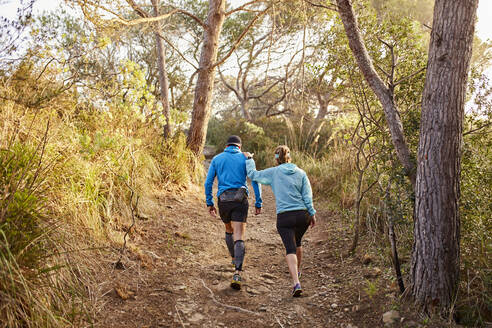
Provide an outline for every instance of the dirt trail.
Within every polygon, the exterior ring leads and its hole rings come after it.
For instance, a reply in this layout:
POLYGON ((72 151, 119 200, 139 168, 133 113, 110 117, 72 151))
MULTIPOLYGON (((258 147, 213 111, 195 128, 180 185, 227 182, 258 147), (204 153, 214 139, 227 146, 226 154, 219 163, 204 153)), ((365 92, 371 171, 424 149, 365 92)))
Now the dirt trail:
POLYGON ((305 236, 305 255, 302 268, 303 297, 294 300, 290 295, 291 284, 284 257, 284 249, 275 227, 275 202, 270 188, 263 186, 264 207, 262 215, 255 216, 251 197, 246 238, 246 256, 244 265, 243 286, 241 291, 232 290, 229 285, 233 270, 224 241, 224 230, 222 222, 209 216, 204 203, 203 189, 190 190, 183 196, 168 195, 155 199, 148 220, 139 220, 131 241, 138 254, 125 259, 126 269, 113 271, 114 278, 101 286, 107 290, 102 298, 102 304, 96 327, 332 327, 381 327, 381 315, 394 294, 395 288, 390 288, 385 272, 373 267, 363 265, 357 257, 344 259, 340 256, 349 242, 347 230, 337 218, 333 217, 318 204, 318 225, 313 229, 309 229, 305 236), (376 292, 367 291, 368 285, 376 288, 376 292), (236 311, 231 306, 241 308, 236 311))

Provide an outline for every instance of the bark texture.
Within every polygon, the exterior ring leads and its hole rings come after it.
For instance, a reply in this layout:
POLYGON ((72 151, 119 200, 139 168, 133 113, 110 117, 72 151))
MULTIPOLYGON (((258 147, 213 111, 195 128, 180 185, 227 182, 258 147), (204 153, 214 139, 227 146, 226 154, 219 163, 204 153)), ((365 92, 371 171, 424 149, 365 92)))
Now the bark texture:
POLYGON ((393 92, 384 83, 377 73, 374 67, 371 59, 366 49, 359 30, 354 12, 350 0, 336 0, 340 16, 349 42, 349 46, 367 83, 376 95, 381 103, 384 111, 386 121, 390 130, 391 138, 399 160, 406 172, 413 186, 415 186, 415 165, 407 145, 399 113, 394 102, 393 92))
POLYGON ((212 98, 212 93, 214 85, 215 71, 216 67, 214 64, 217 59, 217 55, 220 35, 225 17, 225 0, 210 0, 208 13, 205 27, 197 80, 195 91, 191 125, 187 140, 187 146, 197 155, 201 154, 205 141, 207 127, 211 112, 210 106, 212 98))
POLYGON ((411 273, 412 283, 411 292, 417 303, 427 309, 436 306, 447 312, 451 307, 456 294, 459 280, 460 238, 459 198, 460 194, 460 164, 465 93, 470 60, 476 12, 478 0, 463 0, 457 1, 435 0, 434 15, 425 85, 423 95, 417 170, 414 239, 411 273))
MULTIPOLYGON (((160 90, 160 99, 163 109, 162 113, 163 113, 166 122, 164 126, 163 133, 164 137, 166 138, 170 136, 172 132, 172 129, 170 119, 170 111, 168 91, 169 87, 168 80, 166 65, 165 48, 163 40, 161 37, 162 31, 162 22, 158 21, 155 25, 156 30, 155 32, 157 57, 158 61, 159 80, 160 90)), ((152 0, 153 12, 155 17, 159 16, 159 11, 158 4, 159 0, 152 0)))

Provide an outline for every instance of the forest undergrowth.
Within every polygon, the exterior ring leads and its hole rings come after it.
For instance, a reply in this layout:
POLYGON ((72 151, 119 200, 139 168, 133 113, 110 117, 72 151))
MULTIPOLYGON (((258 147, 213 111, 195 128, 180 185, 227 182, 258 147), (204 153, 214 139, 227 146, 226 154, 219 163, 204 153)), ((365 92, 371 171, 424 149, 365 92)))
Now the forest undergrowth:
MULTIPOLYGON (((208 71, 198 64, 203 25, 189 17, 206 19, 207 2, 186 2, 193 14, 187 18, 173 16, 163 34, 171 44, 183 41, 183 34, 192 37, 186 50, 176 46, 167 49, 169 91, 158 88, 164 76, 160 73, 153 24, 126 26, 105 19, 110 12, 99 12, 99 2, 64 1, 72 9, 83 9, 80 17, 64 9, 32 18, 32 0, 25 0, 17 23, 4 19, 1 23, 7 45, 0 57, 0 327, 78 327, 92 324, 101 309, 100 291, 95 284, 96 276, 111 266, 117 266, 124 251, 139 257, 141 250, 131 242, 135 219, 144 217, 145 198, 157 192, 170 195, 196 192, 205 174, 201 154, 195 155, 188 149, 185 132, 194 116, 191 112, 202 97, 193 98, 195 74, 208 71), (169 138, 163 138, 164 121, 175 129, 169 138), (170 91, 167 112, 161 98, 170 91)), ((390 271, 393 267, 390 232, 394 230, 404 284, 409 285, 412 257, 414 192, 396 155, 381 104, 366 83, 352 55, 338 13, 307 5, 307 1, 277 1, 270 14, 250 20, 257 4, 254 0, 246 13, 233 10, 224 27, 219 53, 228 53, 228 46, 234 45, 229 54, 237 63, 223 62, 215 89, 207 88, 213 101, 205 116, 211 115, 210 121, 202 120, 209 145, 220 152, 228 135, 235 134, 243 139, 243 149, 254 153, 259 170, 274 165, 273 151, 277 145, 286 144, 292 149, 293 162, 306 171, 313 187, 315 203, 322 204, 326 213, 333 214, 353 237, 340 256, 349 258, 363 247, 390 271), (294 51, 291 45, 303 40, 303 51, 294 51), (251 33, 238 33, 247 25, 251 33), (285 57, 290 51, 292 56, 288 65, 285 57)), ((491 43, 476 39, 467 97, 476 109, 465 111, 460 193, 460 283, 453 309, 459 324, 481 327, 492 321, 492 150, 490 81, 484 74, 491 61, 491 43)), ((420 119, 432 15, 432 0, 420 9, 415 1, 363 1, 355 7, 366 46, 378 70, 388 75, 384 83, 393 84, 393 94, 410 152, 417 157, 420 119)), ((126 5, 116 9, 117 17, 129 18, 144 13, 126 5)), ((376 292, 377 285, 368 285, 369 294, 376 292)), ((190 212, 204 204, 193 203, 190 212)), ((115 2, 105 1, 109 9, 115 2)))
POLYGON ((93 283, 99 267, 99 254, 119 253, 124 243, 124 238, 138 212, 136 207, 140 196, 158 190, 178 190, 198 181, 201 171, 190 152, 186 150, 184 135, 178 134, 171 140, 164 142, 157 126, 142 119, 135 112, 122 107, 104 111, 83 107, 67 97, 65 102, 53 102, 43 109, 34 109, 19 105, 12 101, 3 101, 0 113, 0 189, 2 193, 0 205, 0 292, 2 299, 0 327, 57 327, 78 326, 93 319, 96 299, 93 283))
MULTIPOLYGON (((94 285, 94 277, 103 264, 98 261, 102 255, 112 254, 115 264, 135 217, 139 215, 138 204, 140 197, 159 190, 170 193, 200 182, 204 175, 201 165, 186 148, 184 136, 178 133, 172 140, 163 143, 160 129, 134 112, 117 106, 110 111, 101 111, 70 103, 72 111, 59 111, 56 103, 46 109, 32 110, 11 102, 4 102, 0 115, 1 149, 1 188, 4 192, 0 204, 1 267, 0 272, 2 298, 7 300, 0 313, 2 327, 79 326, 94 319, 98 300, 94 285)), ((324 151, 316 156, 294 149, 293 162, 306 171, 312 183, 315 198, 344 220, 349 230, 359 225, 360 233, 373 242, 367 252, 379 257, 377 261, 391 268, 392 260, 387 236, 389 219, 396 217, 395 224, 403 275, 409 272, 412 240, 412 223, 405 186, 396 184, 391 191, 394 198, 389 206, 383 190, 369 187, 379 180, 389 182, 389 178, 366 171, 367 179, 361 182, 361 188, 368 190, 358 202, 358 176, 353 147, 344 135, 347 130, 339 128, 331 138, 324 151)), ((490 179, 484 167, 490 167, 490 159, 484 151, 489 141, 479 138, 468 147, 464 162, 463 188, 462 275, 459 301, 455 304, 462 323, 473 326, 490 320, 490 223, 485 217, 488 204, 476 196, 476 188, 490 192, 490 179)), ((260 169, 273 165, 272 151, 277 143, 269 137, 262 148, 247 144, 253 140, 239 130, 223 129, 225 134, 240 134, 246 142, 245 149, 253 150, 260 169)), ((140 250, 128 244, 129 251, 138 254, 140 250)))
MULTIPOLYGON (((293 162, 306 171, 310 179, 315 197, 331 211, 343 219, 348 228, 353 231, 353 239, 363 236, 370 246, 367 252, 376 256, 385 267, 394 268, 389 232, 390 222, 394 229, 404 283, 408 287, 413 239, 413 192, 401 169, 391 158, 391 149, 386 148, 388 136, 378 135, 371 140, 378 150, 378 157, 362 156, 355 135, 357 115, 350 114, 333 119, 324 129, 319 130, 319 138, 324 141, 316 145, 310 140, 309 125, 301 123, 280 127, 277 120, 259 121, 254 124, 238 120, 228 119, 212 121, 208 139, 217 142, 229 134, 237 134, 248 140, 243 147, 255 153, 257 166, 261 169, 274 165, 273 152, 277 144, 289 144, 292 149, 293 162), (359 236, 355 237, 356 225, 359 236)), ((490 260, 492 249, 492 210, 490 201, 480 195, 492 193, 492 161, 490 146, 492 141, 490 133, 484 132, 476 134, 465 134, 462 178, 461 219, 462 224, 461 233, 461 279, 458 296, 454 306, 454 321, 467 326, 481 326, 492 320, 492 264, 490 260)), ((350 255, 359 240, 352 240, 344 256, 350 255)), ((396 274, 393 268, 393 283, 397 283, 396 274)))

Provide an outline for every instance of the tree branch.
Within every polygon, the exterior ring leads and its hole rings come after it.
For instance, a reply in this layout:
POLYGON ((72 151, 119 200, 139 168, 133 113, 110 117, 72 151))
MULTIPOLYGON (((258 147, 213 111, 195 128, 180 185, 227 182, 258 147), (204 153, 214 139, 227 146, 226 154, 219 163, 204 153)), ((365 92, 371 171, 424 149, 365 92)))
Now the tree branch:
POLYGON ((132 8, 135 12, 143 18, 146 18, 150 16, 148 13, 147 13, 140 7, 133 1, 135 0, 126 0, 126 1, 132 8))
POLYGON ((189 64, 196 70, 198 70, 198 67, 186 58, 169 40, 162 35, 161 31, 158 31, 157 33, 159 37, 165 41, 172 49, 176 51, 181 58, 189 64))
POLYGON ((400 79, 393 84, 395 86, 396 86, 401 83, 413 77, 423 71, 426 70, 427 66, 425 66, 419 70, 407 76, 400 79))
POLYGON ((331 5, 333 6, 327 6, 322 4, 316 3, 313 2, 308 0, 303 0, 312 6, 326 9, 328 10, 337 11, 336 5, 334 4, 331 5))
POLYGON ((349 42, 349 46, 366 81, 378 98, 384 110, 386 120, 391 133, 391 138, 399 160, 405 170, 405 173, 409 178, 413 186, 415 186, 416 178, 416 171, 414 162, 406 141, 401 120, 398 111, 394 102, 394 95, 391 89, 387 87, 377 73, 374 68, 373 62, 368 53, 359 30, 356 17, 350 0, 336 0, 340 16, 349 42))
POLYGON ((178 8, 174 8, 178 11, 177 12, 189 17, 196 21, 199 25, 201 25, 204 29, 208 27, 207 26, 200 18, 193 14, 187 11, 178 8))
POLYGON ((242 10, 246 7, 250 5, 255 3, 262 2, 261 0, 255 0, 248 2, 242 5, 241 6, 231 10, 225 13, 226 18, 228 16, 229 16, 234 13, 242 10))
POLYGON ((230 50, 221 60, 214 64, 213 64, 212 68, 220 65, 226 61, 229 56, 233 53, 240 43, 241 41, 247 33, 257 20, 267 12, 271 7, 272 6, 270 6, 254 17, 238 38, 230 50))
POLYGON ((468 131, 463 133, 463 136, 467 136, 466 135, 474 133, 478 131, 491 125, 492 123, 492 122, 488 122, 488 123, 482 125, 474 129, 472 129, 468 131))
POLYGON ((119 17, 111 19, 110 21, 113 22, 117 22, 123 25, 128 26, 132 26, 141 24, 146 23, 150 23, 160 21, 165 19, 176 13, 180 12, 180 10, 176 9, 175 9, 167 13, 153 17, 146 17, 133 20, 129 20, 123 19, 119 17))
POLYGON ((219 69, 218 68, 218 72, 222 82, 226 87, 227 88, 235 93, 236 97, 240 100, 241 100, 241 96, 240 96, 238 91, 226 81, 224 76, 223 75, 221 70, 219 69))

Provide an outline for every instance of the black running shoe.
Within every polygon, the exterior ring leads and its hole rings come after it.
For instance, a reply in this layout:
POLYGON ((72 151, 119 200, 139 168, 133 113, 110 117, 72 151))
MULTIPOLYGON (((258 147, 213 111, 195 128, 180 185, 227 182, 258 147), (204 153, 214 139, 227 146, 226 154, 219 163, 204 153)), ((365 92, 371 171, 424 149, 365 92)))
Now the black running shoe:
POLYGON ((302 293, 302 289, 300 284, 299 283, 297 284, 293 287, 292 296, 295 297, 300 297, 302 293))
POLYGON ((238 274, 234 274, 231 283, 231 288, 238 290, 242 289, 241 288, 241 276, 238 274))

